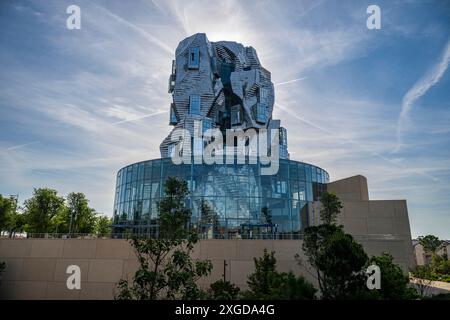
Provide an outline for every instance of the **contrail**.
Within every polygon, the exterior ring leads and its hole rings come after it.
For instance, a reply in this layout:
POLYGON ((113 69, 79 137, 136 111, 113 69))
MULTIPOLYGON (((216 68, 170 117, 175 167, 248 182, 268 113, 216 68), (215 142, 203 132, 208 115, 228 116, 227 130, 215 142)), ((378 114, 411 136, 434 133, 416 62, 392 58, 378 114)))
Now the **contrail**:
POLYGON ((162 49, 171 54, 173 54, 173 49, 165 43, 151 34, 147 31, 136 25, 113 13, 107 9, 98 5, 91 3, 91 5, 93 5, 102 10, 117 21, 127 26, 137 32, 145 38, 158 46, 162 49))
POLYGON ((147 114, 137 117, 130 119, 123 120, 116 122, 112 123, 112 125, 116 125, 124 123, 138 120, 149 117, 165 113, 169 112, 166 110, 164 111, 160 111, 153 113, 147 114))
MULTIPOLYGON (((348 138, 344 138, 338 137, 342 140, 356 145, 360 148, 364 150, 372 155, 388 162, 396 166, 401 168, 405 168, 404 166, 378 153, 373 151, 357 141, 348 138)), ((294 117, 302 122, 307 124, 328 134, 336 137, 336 133, 324 128, 309 121, 299 116, 287 108, 282 106, 277 103, 275 103, 276 106, 285 111, 294 117)), ((425 176, 432 179, 433 181, 437 181, 442 182, 439 179, 429 174, 415 170, 412 171, 419 175, 425 176)))
POLYGON ((397 131, 397 145, 394 152, 398 152, 402 144, 402 132, 404 128, 405 123, 412 108, 413 103, 422 96, 432 87, 439 82, 442 77, 447 69, 450 61, 450 40, 448 40, 442 55, 440 62, 436 64, 431 68, 427 72, 424 76, 417 81, 414 85, 404 96, 402 102, 401 112, 398 120, 397 131))
POLYGON ((302 77, 300 78, 299 78, 283 82, 281 82, 274 84, 274 86, 278 86, 291 83, 303 80, 307 78, 308 77, 302 77))
POLYGON ((18 149, 34 144, 39 143, 39 141, 34 141, 32 142, 31 142, 24 144, 13 146, 5 149, 2 151, 10 151, 18 149))

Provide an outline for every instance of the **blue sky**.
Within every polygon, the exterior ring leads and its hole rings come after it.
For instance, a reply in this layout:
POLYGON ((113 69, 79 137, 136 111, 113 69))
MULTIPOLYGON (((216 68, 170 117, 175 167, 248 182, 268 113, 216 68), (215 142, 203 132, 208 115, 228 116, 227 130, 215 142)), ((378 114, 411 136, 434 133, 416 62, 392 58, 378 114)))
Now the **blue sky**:
POLYGON ((167 81, 175 48, 181 39, 198 32, 205 32, 211 41, 227 40, 236 41, 255 48, 264 67, 271 71, 276 93, 275 117, 288 129, 289 147, 292 159, 313 163, 326 169, 334 180, 358 174, 368 177, 370 197, 374 199, 407 199, 413 236, 431 234, 450 239, 450 73, 448 67, 450 56, 450 1, 157 1, 0 1, 0 194, 19 194, 21 201, 30 196, 34 187, 53 187, 63 195, 73 191, 85 192, 96 210, 111 215, 116 171, 129 163, 159 157, 159 143, 169 133, 168 114, 171 98, 167 91, 167 81), (375 3, 381 7, 381 30, 368 30, 366 7, 375 3), (81 30, 68 30, 66 9, 71 3, 81 7, 81 30))

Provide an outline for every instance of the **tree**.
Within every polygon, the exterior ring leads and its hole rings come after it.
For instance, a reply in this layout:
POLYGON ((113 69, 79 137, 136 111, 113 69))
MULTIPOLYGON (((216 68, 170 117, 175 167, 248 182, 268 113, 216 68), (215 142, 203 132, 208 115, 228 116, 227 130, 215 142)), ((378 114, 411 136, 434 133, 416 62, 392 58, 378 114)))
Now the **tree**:
POLYGON ((323 299, 338 299, 359 298, 365 296, 365 272, 364 267, 368 263, 368 258, 361 245, 356 242, 351 235, 347 234, 343 231, 342 227, 331 224, 325 224, 317 226, 312 226, 305 229, 303 241, 303 249, 308 259, 309 264, 315 269, 318 283, 323 299))
POLYGON ((96 214, 95 210, 89 207, 89 201, 83 193, 79 193, 71 192, 67 197, 68 218, 69 222, 69 232, 74 233, 93 233, 95 229, 96 223, 96 214))
POLYGON ((8 198, 4 197, 0 194, 0 232, 8 230, 9 221, 12 214, 13 214, 14 208, 14 202, 12 198, 8 198))
POLYGON ((99 235, 105 235, 103 236, 109 235, 111 234, 112 226, 112 218, 110 218, 107 216, 99 216, 96 218, 95 233, 99 235))
POLYGON ((374 264, 380 268, 381 282, 381 286, 378 292, 382 299, 390 300, 413 299, 417 297, 416 289, 415 290, 409 286, 409 277, 403 273, 402 269, 398 265, 394 263, 392 255, 384 253, 380 256, 374 256, 370 259, 369 264, 374 264))
POLYGON ((0 231, 8 231, 9 237, 13 237, 15 233, 23 231, 25 223, 24 215, 20 214, 17 207, 17 200, 12 197, 7 198, 0 195, 0 231))
POLYGON ((196 233, 190 231, 189 224, 191 213, 185 205, 187 196, 189 192, 185 181, 170 177, 165 184, 165 197, 158 203, 159 213, 158 217, 159 231, 159 237, 153 238, 134 237, 130 240, 134 248, 140 265, 132 280, 131 284, 125 279, 120 280, 118 287, 119 291, 115 299, 136 299, 140 300, 165 298, 170 299, 197 299, 205 296, 204 292, 196 285, 197 280, 209 274, 213 268, 210 260, 201 260, 193 261, 190 255, 198 239, 196 233))
POLYGON ((9 235, 10 238, 14 236, 16 232, 23 232, 26 225, 26 217, 25 215, 20 213, 16 210, 10 215, 8 221, 7 228, 9 235))
POLYGON ((208 295, 209 299, 218 300, 236 300, 240 291, 240 288, 228 281, 225 281, 222 279, 215 282, 210 285, 210 289, 208 291, 208 295))
POLYGON ((432 279, 430 266, 426 265, 421 266, 419 265, 415 267, 415 269, 411 272, 413 277, 412 282, 413 282, 418 293, 422 298, 426 296, 428 296, 431 291, 431 285, 433 281, 432 279))
POLYGON ((59 196, 58 195, 56 190, 45 188, 34 189, 33 196, 25 201, 24 205, 25 209, 25 221, 26 219, 25 231, 32 233, 48 233, 53 232, 53 219, 65 209, 64 198, 59 196))
POLYGON ((331 193, 325 192, 322 196, 320 200, 322 204, 322 207, 320 212, 320 216, 323 224, 334 224, 336 221, 337 216, 340 212, 340 211, 343 207, 343 206, 338 197, 333 193, 331 193))
POLYGON ((442 241, 437 237, 433 235, 425 235, 427 236, 422 236, 418 237, 419 242, 423 247, 425 253, 430 253, 432 256, 433 261, 436 257, 436 253, 439 248, 442 244, 442 241))
POLYGON ((247 283, 250 290, 244 293, 244 297, 248 299, 267 300, 306 299, 314 299, 315 293, 316 291, 313 285, 309 283, 301 276, 297 277, 292 273, 280 273, 276 271, 276 259, 273 251, 269 254, 266 248, 262 257, 260 258, 254 258, 255 268, 255 272, 249 275, 247 283))

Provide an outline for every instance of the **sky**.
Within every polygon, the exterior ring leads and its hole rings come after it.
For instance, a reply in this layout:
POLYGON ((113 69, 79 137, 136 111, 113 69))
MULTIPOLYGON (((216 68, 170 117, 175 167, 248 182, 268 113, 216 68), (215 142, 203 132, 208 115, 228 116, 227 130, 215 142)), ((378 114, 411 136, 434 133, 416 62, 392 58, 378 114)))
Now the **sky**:
POLYGON ((64 196, 71 192, 84 192, 96 210, 111 215, 114 198, 115 177, 118 170, 131 163, 159 157, 159 143, 170 133, 169 118, 170 95, 166 91, 175 49, 182 39, 198 32, 206 33, 210 41, 235 41, 255 48, 263 66, 271 72, 275 88, 274 116, 287 128, 291 159, 312 163, 327 170, 332 181, 358 174, 368 177, 370 199, 407 199, 412 237, 429 234, 450 240, 450 72, 448 68, 450 57, 450 1, 177 1, 173 0, 99 1, 16 1, 1 0, 0 6, 0 195, 18 194, 20 202, 31 196, 34 187, 51 187, 64 196), (66 7, 74 4, 81 8, 81 30, 68 30, 66 7), (381 29, 367 29, 367 6, 377 4, 381 11, 381 29))

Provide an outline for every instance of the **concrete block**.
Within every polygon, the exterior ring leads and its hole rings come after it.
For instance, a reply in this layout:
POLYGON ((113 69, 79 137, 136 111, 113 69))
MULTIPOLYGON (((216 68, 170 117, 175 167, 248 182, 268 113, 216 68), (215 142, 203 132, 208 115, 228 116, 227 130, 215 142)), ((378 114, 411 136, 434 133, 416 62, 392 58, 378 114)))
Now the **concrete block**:
POLYGON ((44 258, 47 257, 52 258, 50 257, 58 258, 62 257, 63 248, 64 240, 48 239, 33 239, 32 241, 30 257, 40 257, 44 258))
POLYGON ((69 239, 64 241, 63 258, 68 258, 72 259, 77 258, 84 258, 86 259, 91 258, 95 258, 96 250, 97 240, 93 239, 92 240, 84 239, 69 239))
POLYGON ((96 259, 89 262, 88 282, 105 282, 116 283, 122 278, 123 270, 123 260, 117 259, 107 259, 99 260, 101 259, 96 259))
POLYGON ((56 263, 56 258, 23 258, 22 270, 20 278, 21 280, 40 281, 46 281, 53 280, 54 276, 55 269, 56 263))
POLYGON ((127 259, 134 256, 134 251, 131 244, 127 240, 121 239, 98 239, 96 247, 96 259, 127 259))

